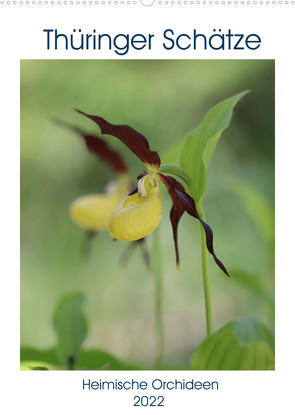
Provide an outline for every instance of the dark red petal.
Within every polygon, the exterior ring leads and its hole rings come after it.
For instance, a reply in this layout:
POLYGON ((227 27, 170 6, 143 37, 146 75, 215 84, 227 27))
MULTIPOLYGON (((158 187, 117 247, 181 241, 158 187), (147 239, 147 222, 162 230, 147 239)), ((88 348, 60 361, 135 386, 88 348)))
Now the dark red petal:
POLYGON ((161 163, 159 156, 157 152, 151 151, 147 140, 144 136, 137 132, 129 126, 125 125, 114 125, 109 123, 102 118, 97 116, 89 115, 77 109, 76 111, 89 118, 95 122, 100 128, 102 134, 106 134, 111 135, 116 137, 124 143, 144 164, 158 168, 161 163))
POLYGON ((108 146, 104 140, 96 136, 81 133, 81 135, 84 139, 86 144, 89 151, 95 154, 104 161, 119 174, 123 174, 128 172, 128 169, 120 154, 113 150, 108 146))
POLYGON ((176 189, 181 190, 179 191, 184 191, 184 187, 180 183, 170 176, 162 175, 164 174, 159 174, 160 179, 167 187, 173 203, 172 208, 170 212, 170 218, 172 226, 173 232, 173 237, 175 246, 176 260, 177 266, 179 266, 179 259, 178 238, 178 224, 185 210, 176 193, 176 189))
POLYGON ((86 134, 78 128, 64 121, 55 118, 54 122, 67 128, 72 130, 81 136, 86 144, 89 151, 95 154, 102 160, 104 161, 119 174, 127 173, 128 169, 124 161, 119 153, 111 149, 103 139, 95 135, 86 134))
POLYGON ((175 191, 177 196, 179 200, 182 204, 187 213, 192 216, 199 220, 202 225, 205 232, 206 238, 206 242, 207 248, 213 257, 216 263, 228 277, 229 275, 226 269, 220 260, 216 256, 213 247, 213 234, 212 230, 208 224, 207 224, 200 218, 196 208, 194 200, 184 191, 176 189, 175 191))

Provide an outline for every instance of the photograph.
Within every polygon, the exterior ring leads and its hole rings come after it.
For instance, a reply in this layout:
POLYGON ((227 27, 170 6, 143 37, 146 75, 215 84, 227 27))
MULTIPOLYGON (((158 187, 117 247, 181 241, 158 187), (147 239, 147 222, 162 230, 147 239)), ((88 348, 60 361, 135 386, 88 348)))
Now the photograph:
POLYGON ((214 370, 275 370, 275 59, 141 60, 24 59, 20 61, 20 253, 21 257, 20 288, 20 370, 189 370, 193 371, 214 370))

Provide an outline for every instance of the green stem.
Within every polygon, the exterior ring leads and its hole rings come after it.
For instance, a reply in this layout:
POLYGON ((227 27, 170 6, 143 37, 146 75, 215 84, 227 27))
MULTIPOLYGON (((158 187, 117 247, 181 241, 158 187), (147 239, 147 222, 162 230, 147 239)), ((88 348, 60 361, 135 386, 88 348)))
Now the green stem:
POLYGON ((157 369, 161 368, 163 363, 164 345, 163 318, 163 268, 159 236, 159 229, 157 229, 151 234, 152 244, 152 266, 154 275, 155 283, 155 322, 156 344, 156 351, 155 366, 157 369))
MULTIPOLYGON (((213 332, 212 310, 211 305, 210 285, 209 280, 208 254, 206 243, 206 235, 203 228, 200 223, 201 234, 202 250, 202 264, 203 278, 204 294, 205 304, 206 318, 207 336, 210 336, 213 332)), ((203 209, 202 200, 198 204, 198 211, 200 218, 204 221, 206 221, 205 214, 203 209)))

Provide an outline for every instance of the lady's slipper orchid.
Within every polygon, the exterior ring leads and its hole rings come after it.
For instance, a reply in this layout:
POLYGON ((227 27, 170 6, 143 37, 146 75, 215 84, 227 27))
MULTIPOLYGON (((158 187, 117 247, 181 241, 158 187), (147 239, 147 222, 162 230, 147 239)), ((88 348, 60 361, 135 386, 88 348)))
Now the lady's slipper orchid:
POLYGON ((116 239, 127 241, 137 240, 143 238, 151 233, 156 229, 160 222, 162 217, 162 200, 159 185, 160 180, 167 188, 172 200, 172 208, 170 214, 170 218, 173 230, 173 235, 175 246, 177 266, 179 263, 179 255, 177 237, 178 224, 185 210, 190 215, 199 220, 206 234, 206 242, 207 248, 213 257, 217 265, 228 275, 228 272, 222 263, 216 256, 213 247, 213 233, 210 227, 200 218, 196 208, 194 200, 186 193, 184 188, 181 183, 171 176, 162 174, 159 170, 161 163, 160 158, 157 152, 151 151, 147 139, 142 135, 127 125, 114 125, 109 123, 101 117, 89 115, 77 109, 78 112, 92 120, 99 126, 102 134, 112 135, 122 141, 146 166, 146 170, 138 178, 138 183, 136 191, 121 201, 111 214, 109 222, 109 232, 116 239))
POLYGON ((111 215, 109 225, 109 233, 116 239, 127 241, 133 241, 143 238, 151 233, 156 229, 160 222, 162 217, 162 200, 156 173, 150 173, 139 180, 137 192, 124 199, 116 208, 111 215))
POLYGON ((106 186, 105 194, 91 194, 80 197, 74 200, 70 206, 69 210, 71 218, 77 225, 87 230, 94 232, 107 229, 111 213, 115 209, 122 199, 128 193, 129 185, 129 177, 124 176, 118 177, 117 181, 111 182, 106 186))
POLYGON ((80 197, 74 200, 70 206, 69 212, 74 223, 88 231, 95 232, 108 229, 109 220, 112 212, 126 195, 130 192, 131 186, 127 167, 119 154, 110 148, 104 140, 97 136, 85 134, 76 128, 74 130, 82 137, 89 151, 93 153, 108 164, 115 172, 117 176, 116 180, 108 183, 103 194, 91 194, 80 197))

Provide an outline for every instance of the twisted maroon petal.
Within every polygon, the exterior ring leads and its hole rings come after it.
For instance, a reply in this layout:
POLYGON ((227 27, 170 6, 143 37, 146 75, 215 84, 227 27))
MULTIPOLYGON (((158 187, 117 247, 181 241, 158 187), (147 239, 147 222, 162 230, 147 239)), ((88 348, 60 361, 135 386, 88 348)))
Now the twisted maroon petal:
POLYGON ((161 163, 160 158, 157 152, 151 151, 147 139, 142 135, 133 129, 129 126, 125 125, 115 125, 111 124, 102 118, 100 117, 87 114, 77 109, 76 111, 94 121, 100 128, 102 134, 106 134, 114 136, 123 142, 144 164, 158 168, 161 163))
POLYGON ((176 180, 170 176, 167 176, 162 174, 158 174, 159 178, 167 187, 172 200, 173 204, 170 214, 171 224, 172 224, 175 247, 177 264, 179 264, 179 257, 177 235, 178 224, 185 210, 189 215, 190 215, 199 220, 205 232, 206 238, 206 245, 208 250, 213 257, 216 263, 222 270, 225 274, 229 276, 228 272, 220 260, 216 256, 213 246, 213 233, 209 225, 204 222, 200 217, 197 211, 194 200, 186 193, 184 187, 176 180))
POLYGON ((176 193, 176 189, 181 190, 179 191, 184 191, 184 187, 180 183, 170 176, 166 176, 162 174, 158 174, 161 181, 165 184, 168 189, 168 191, 172 200, 172 207, 170 213, 170 219, 173 231, 173 236, 175 248, 176 258, 176 263, 179 268, 179 259, 178 236, 178 224, 185 210, 176 193))
POLYGON ((207 249, 213 257, 216 263, 222 270, 228 277, 229 275, 223 263, 216 257, 213 246, 213 232, 209 225, 204 222, 200 217, 197 211, 194 200, 184 191, 176 189, 175 192, 179 200, 186 211, 190 215, 194 217, 200 221, 205 232, 207 249))
POLYGON ((58 119, 54 119, 54 122, 73 131, 79 135, 84 141, 89 151, 93 153, 100 159, 107 163, 116 173, 121 174, 128 172, 128 168, 123 159, 119 153, 111 149, 105 141, 101 138, 95 135, 88 134, 83 132, 80 128, 74 126, 64 121, 58 119))
POLYGON ((82 138, 83 137, 89 151, 95 154, 104 161, 119 174, 127 173, 128 169, 125 163, 119 153, 113 150, 107 145, 105 141, 97 136, 85 134, 81 134, 82 138))

